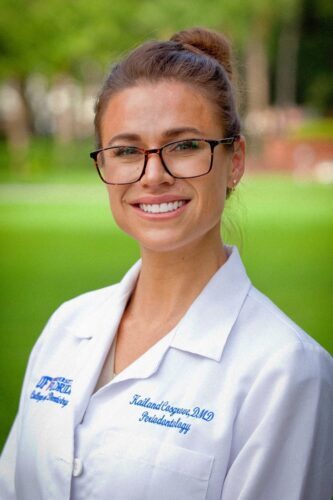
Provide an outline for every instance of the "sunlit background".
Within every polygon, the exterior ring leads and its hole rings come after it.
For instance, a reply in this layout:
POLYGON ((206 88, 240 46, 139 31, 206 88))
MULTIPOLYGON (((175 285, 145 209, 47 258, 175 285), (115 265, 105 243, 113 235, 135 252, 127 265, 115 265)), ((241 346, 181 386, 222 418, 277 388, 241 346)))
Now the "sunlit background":
POLYGON ((29 0, 2 0, 0 10, 0 229, 1 233, 0 398, 0 447, 4 440, 17 408, 19 392, 29 352, 49 316, 61 302, 86 291, 116 282, 139 256, 136 244, 117 230, 110 214, 104 188, 89 160, 89 151, 94 149, 93 107, 96 94, 111 64, 125 52, 144 40, 158 38, 166 39, 176 30, 201 25, 222 31, 232 40, 238 69, 239 101, 248 148, 247 173, 240 187, 229 200, 223 226, 226 241, 238 244, 250 276, 256 286, 268 295, 293 319, 328 350, 332 351, 333 291, 333 2, 329 0, 154 0, 29 0))

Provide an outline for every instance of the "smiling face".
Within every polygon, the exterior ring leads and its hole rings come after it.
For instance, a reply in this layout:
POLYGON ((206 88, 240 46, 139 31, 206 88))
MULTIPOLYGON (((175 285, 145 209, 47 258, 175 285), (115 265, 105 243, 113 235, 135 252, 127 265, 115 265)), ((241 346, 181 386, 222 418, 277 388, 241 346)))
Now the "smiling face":
MULTIPOLYGON (((215 147, 213 167, 209 174, 202 177, 187 179, 174 179, 164 168, 157 153, 150 155, 143 177, 135 183, 121 186, 107 185, 111 209, 115 219, 120 228, 137 240, 142 250, 159 251, 172 251, 218 239, 220 242, 220 221, 226 196, 227 187, 232 188, 238 182, 243 172, 244 164, 244 143, 241 139, 235 146, 235 152, 231 152, 221 145, 215 147)), ((142 83, 115 94, 108 103, 101 120, 101 137, 102 147, 117 145, 135 146, 146 149, 158 148, 173 141, 192 138, 220 139, 224 137, 222 125, 212 106, 211 102, 192 86, 180 82, 170 81, 161 81, 157 83, 142 83)))

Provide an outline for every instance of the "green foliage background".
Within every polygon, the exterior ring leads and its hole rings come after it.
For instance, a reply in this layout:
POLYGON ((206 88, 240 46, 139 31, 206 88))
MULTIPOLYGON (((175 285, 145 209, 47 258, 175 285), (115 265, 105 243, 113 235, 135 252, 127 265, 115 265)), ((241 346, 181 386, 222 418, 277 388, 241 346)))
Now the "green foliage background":
POLYGON ((298 76, 298 102, 317 106, 322 112, 333 107, 332 74, 332 45, 333 9, 331 0, 277 0, 270 2, 262 0, 194 0, 190 3, 185 0, 97 0, 93 2, 86 0, 15 0, 2 0, 0 8, 0 79, 17 79, 23 81, 32 73, 40 73, 52 78, 58 75, 69 75, 86 82, 99 80, 115 58, 148 38, 168 38, 174 31, 197 25, 201 25, 222 31, 232 39, 239 59, 242 65, 250 36, 254 34, 262 40, 269 56, 272 79, 280 32, 285 26, 300 30, 298 76))

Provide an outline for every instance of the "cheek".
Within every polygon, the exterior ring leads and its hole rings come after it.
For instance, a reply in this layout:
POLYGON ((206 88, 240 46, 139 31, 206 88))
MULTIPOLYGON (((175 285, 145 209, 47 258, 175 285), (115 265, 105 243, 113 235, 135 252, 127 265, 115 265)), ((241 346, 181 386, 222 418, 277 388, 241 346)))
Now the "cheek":
POLYGON ((204 191, 205 195, 202 198, 202 210, 205 215, 211 219, 216 222, 220 218, 223 211, 224 206, 226 197, 226 183, 224 178, 220 175, 216 175, 211 178, 204 191))
POLYGON ((212 193, 207 204, 207 213, 208 215, 211 219, 213 223, 215 223, 219 221, 221 217, 223 212, 225 199, 224 192, 221 190, 217 189, 214 193, 212 193))
POLYGON ((108 189, 109 204, 113 217, 118 226, 123 229, 123 227, 125 224, 126 220, 125 216, 123 212, 122 199, 123 193, 119 187, 113 186, 108 186, 107 191, 108 189))

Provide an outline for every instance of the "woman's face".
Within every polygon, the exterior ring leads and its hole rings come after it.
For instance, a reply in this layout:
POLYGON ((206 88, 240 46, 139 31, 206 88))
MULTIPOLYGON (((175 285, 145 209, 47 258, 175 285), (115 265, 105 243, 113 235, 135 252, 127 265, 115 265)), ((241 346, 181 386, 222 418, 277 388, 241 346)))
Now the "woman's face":
MULTIPOLYGON (((230 152, 221 145, 215 147, 213 169, 205 176, 190 179, 175 179, 165 170, 157 153, 150 155, 144 176, 134 184, 107 187, 113 216, 120 228, 137 240, 142 250, 146 249, 160 252, 173 251, 193 245, 210 241, 212 237, 220 238, 220 221, 225 201, 227 187, 233 188, 242 175, 244 167, 244 143, 242 139, 234 145, 234 152, 230 152), (159 205, 179 201, 172 211, 160 213, 147 212, 147 205, 159 205)), ((149 149, 158 148, 170 142, 190 138, 220 139, 224 137, 223 129, 210 101, 192 86, 180 82, 170 81, 163 81, 156 83, 143 83, 120 92, 111 98, 104 112, 101 123, 101 134, 102 148, 111 145, 119 145, 134 146, 149 149)))

